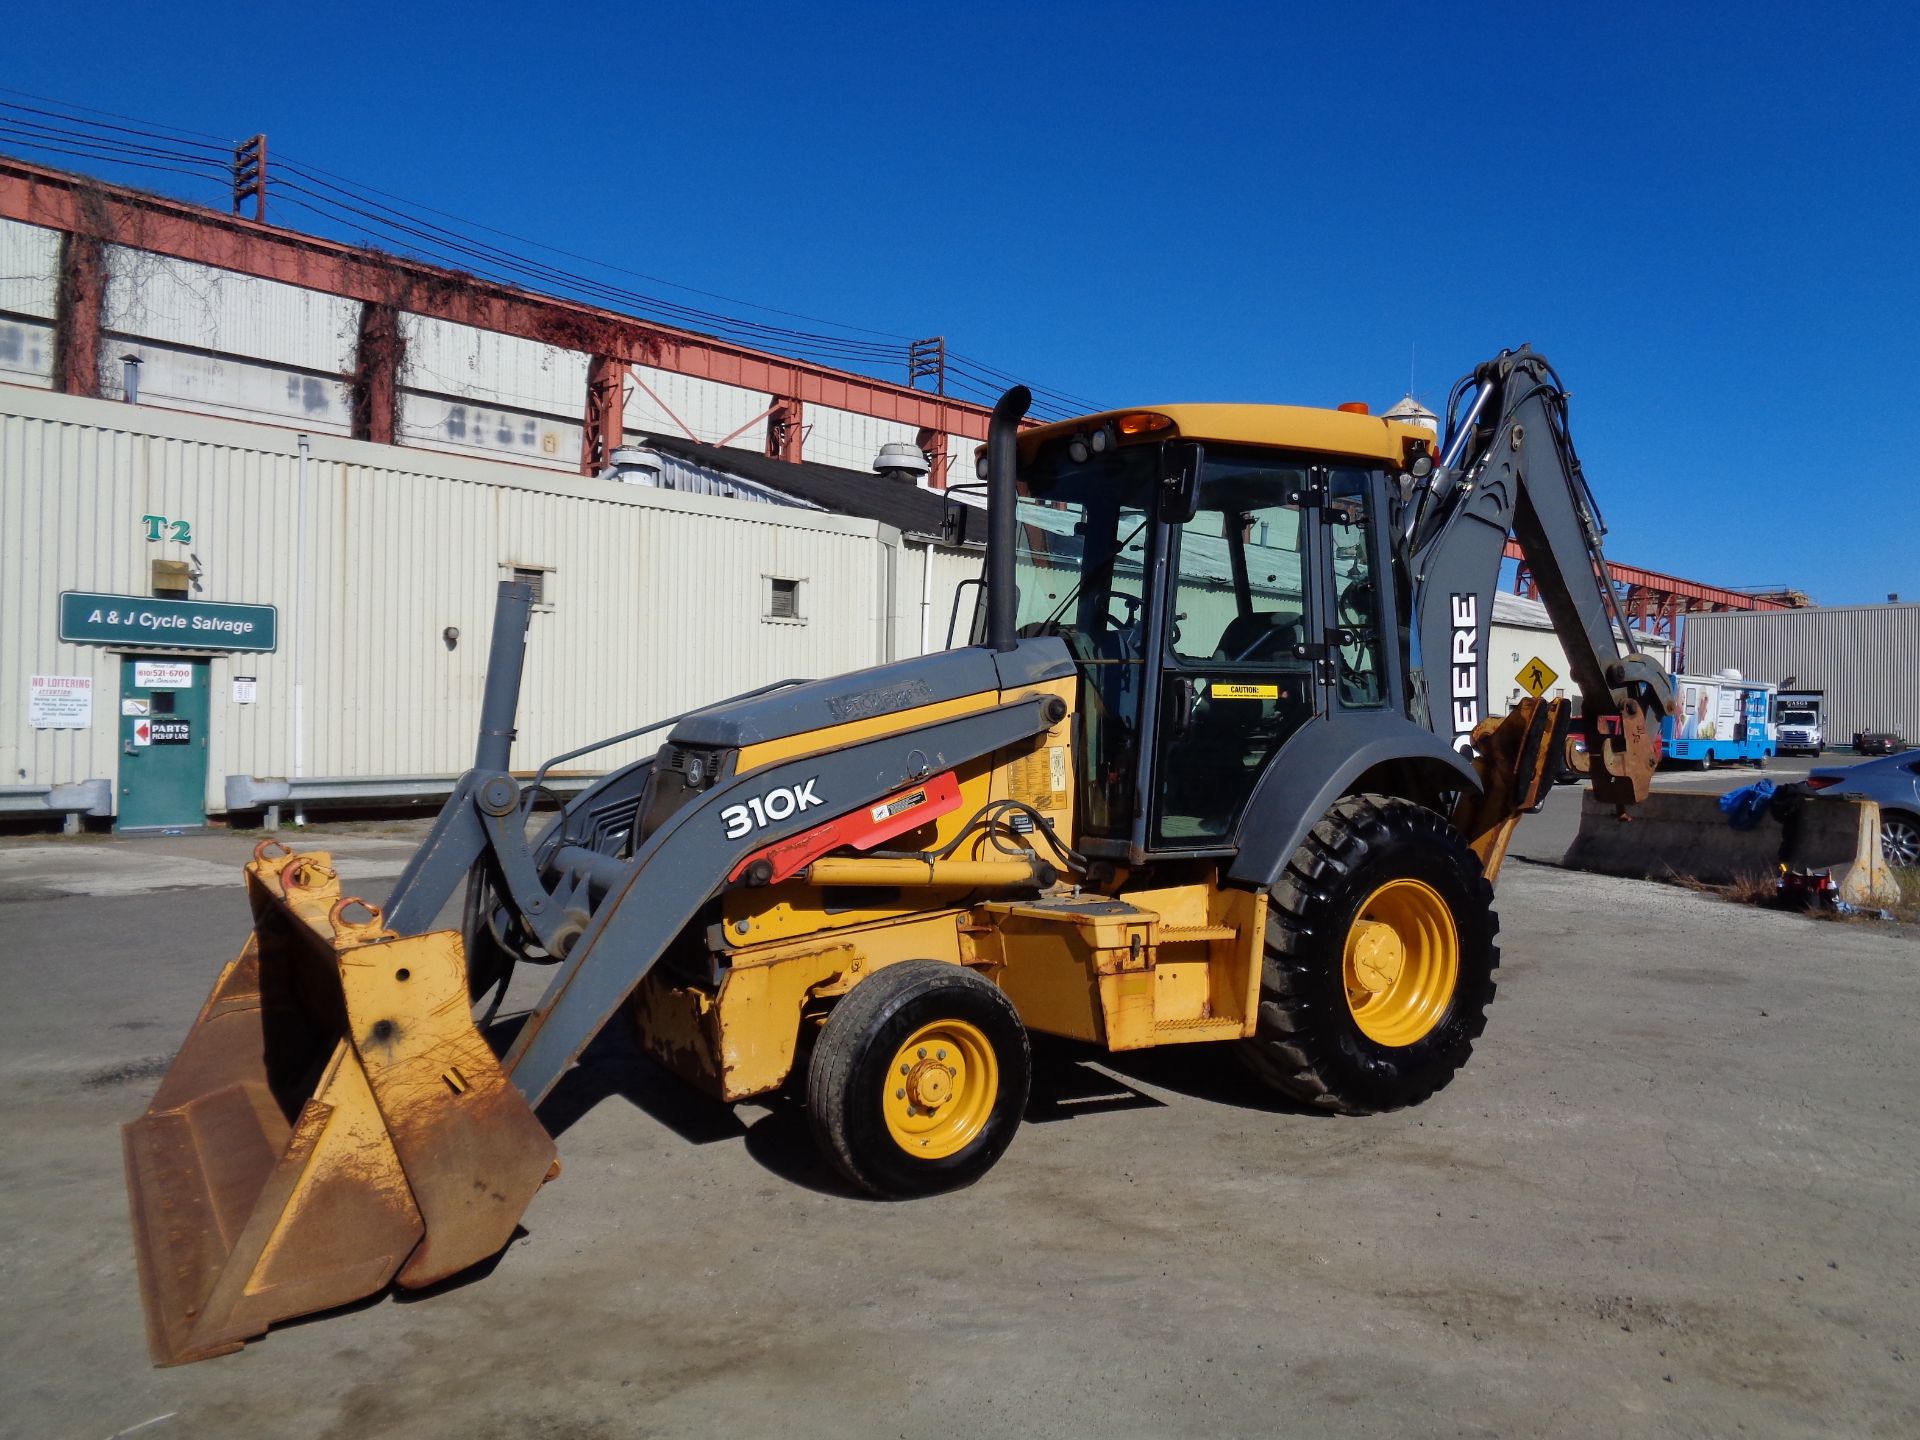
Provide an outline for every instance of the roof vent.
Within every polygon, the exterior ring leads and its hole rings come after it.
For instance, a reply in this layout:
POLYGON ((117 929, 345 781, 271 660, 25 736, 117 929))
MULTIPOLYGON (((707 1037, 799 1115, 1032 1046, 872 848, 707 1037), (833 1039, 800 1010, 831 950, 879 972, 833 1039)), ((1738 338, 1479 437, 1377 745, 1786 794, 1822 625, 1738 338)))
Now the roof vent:
POLYGON ((662 486, 660 457, 652 450, 637 446, 621 446, 611 451, 607 470, 599 477, 620 483, 656 487, 662 486))
POLYGON ((916 485, 920 477, 929 474, 930 466, 924 453, 915 445, 903 442, 889 442, 882 446, 873 463, 873 469, 883 477, 916 485))

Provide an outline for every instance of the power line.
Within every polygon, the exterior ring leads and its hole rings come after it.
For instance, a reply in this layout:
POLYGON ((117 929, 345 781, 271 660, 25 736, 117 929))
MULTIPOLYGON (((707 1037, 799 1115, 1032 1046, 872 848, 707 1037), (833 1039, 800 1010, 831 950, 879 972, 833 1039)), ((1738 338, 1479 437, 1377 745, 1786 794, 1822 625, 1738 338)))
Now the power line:
MULTIPOLYGON (((908 367, 908 336, 746 301, 653 276, 477 222, 356 181, 320 166, 276 154, 271 184, 274 194, 328 227, 359 231, 365 241, 505 283, 535 285, 569 296, 628 309, 727 339, 853 367, 908 367), (838 332, 828 333, 756 320, 670 300, 529 256, 482 238, 486 234, 599 270, 838 332)), ((231 180, 233 145, 217 136, 1 86, 0 93, 40 103, 0 99, 0 135, 23 148, 158 173, 177 174, 205 183, 231 180)), ((957 397, 990 404, 1019 377, 982 361, 948 351, 946 381, 957 397)), ((1071 394, 1030 383, 1035 418, 1059 417, 1102 408, 1071 394)))

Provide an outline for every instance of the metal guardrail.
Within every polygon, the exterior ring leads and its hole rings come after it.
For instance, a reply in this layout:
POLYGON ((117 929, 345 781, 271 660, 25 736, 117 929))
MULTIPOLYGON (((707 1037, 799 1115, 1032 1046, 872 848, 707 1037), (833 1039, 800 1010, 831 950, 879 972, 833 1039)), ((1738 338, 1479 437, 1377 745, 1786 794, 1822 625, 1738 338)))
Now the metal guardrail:
POLYGON ((71 835, 80 832, 82 816, 109 817, 113 814, 112 782, 104 778, 51 786, 17 785, 0 786, 0 817, 26 817, 63 816, 63 831, 71 835))
MULTIPOLYGON (((291 804, 300 818, 308 807, 348 808, 356 806, 443 805, 461 776, 305 777, 296 779, 229 775, 225 781, 226 808, 229 813, 264 811, 264 828, 270 831, 280 828, 282 808, 291 804)), ((599 780, 598 774, 542 778, 540 788, 558 797, 569 797, 599 780)))

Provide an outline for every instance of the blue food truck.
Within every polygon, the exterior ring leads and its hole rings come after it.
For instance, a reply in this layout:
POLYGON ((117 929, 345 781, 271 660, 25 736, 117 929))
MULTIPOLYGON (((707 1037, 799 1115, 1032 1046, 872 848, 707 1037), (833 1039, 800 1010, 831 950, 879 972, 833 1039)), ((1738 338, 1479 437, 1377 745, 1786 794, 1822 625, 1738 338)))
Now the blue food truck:
POLYGON ((1673 689, 1681 713, 1663 720, 1664 759, 1703 766, 1743 762, 1758 766, 1778 754, 1778 736, 1772 719, 1777 684, 1744 679, 1737 671, 1723 671, 1715 676, 1672 675, 1673 689))

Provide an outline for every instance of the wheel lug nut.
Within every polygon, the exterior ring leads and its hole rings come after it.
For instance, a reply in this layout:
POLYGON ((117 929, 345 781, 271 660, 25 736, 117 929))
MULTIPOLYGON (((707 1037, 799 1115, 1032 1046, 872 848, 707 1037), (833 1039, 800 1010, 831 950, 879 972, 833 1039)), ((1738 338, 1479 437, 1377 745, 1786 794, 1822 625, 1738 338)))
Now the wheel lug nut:
POLYGON ((943 1061, 947 1058, 947 1052, 944 1048, 937 1050, 936 1059, 943 1061))
POLYGON ((918 1058, 924 1059, 927 1055, 927 1051, 925 1047, 920 1047, 917 1052, 918 1058))
POLYGON ((895 1094, 897 1099, 904 1099, 906 1095, 905 1089, 903 1088, 897 1088, 895 1094))
POLYGON ((900 1067, 900 1072, 902 1075, 906 1075, 910 1074, 910 1066, 906 1063, 903 1062, 900 1067))

